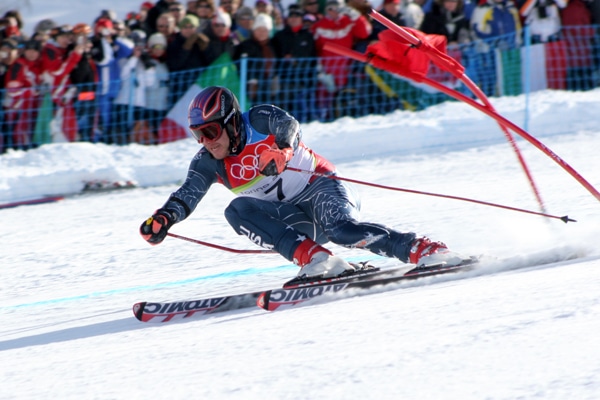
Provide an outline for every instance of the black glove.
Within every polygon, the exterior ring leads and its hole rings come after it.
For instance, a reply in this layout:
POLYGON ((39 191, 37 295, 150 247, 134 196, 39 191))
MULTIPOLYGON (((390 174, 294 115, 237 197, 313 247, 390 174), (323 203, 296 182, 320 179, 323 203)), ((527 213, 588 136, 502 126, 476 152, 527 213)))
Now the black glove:
POLYGON ((163 209, 159 209, 140 226, 140 233, 143 238, 152 245, 156 245, 162 242, 166 236, 169 229, 175 222, 174 216, 167 210, 163 209))
POLYGON ((140 55, 139 59, 142 64, 146 70, 151 68, 155 66, 154 65, 152 57, 145 51, 140 55))

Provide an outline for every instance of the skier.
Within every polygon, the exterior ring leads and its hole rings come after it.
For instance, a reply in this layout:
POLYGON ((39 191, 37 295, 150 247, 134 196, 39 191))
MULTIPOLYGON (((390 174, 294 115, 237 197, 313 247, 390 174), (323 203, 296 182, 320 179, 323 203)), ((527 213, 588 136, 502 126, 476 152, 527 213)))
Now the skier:
POLYGON ((288 166, 330 176, 336 176, 335 166, 302 143, 299 122, 287 112, 273 105, 258 105, 243 113, 234 94, 225 87, 208 87, 197 94, 190 104, 188 114, 189 126, 193 135, 203 146, 192 160, 186 180, 152 216, 142 223, 140 230, 142 237, 152 245, 161 244, 173 224, 180 222, 191 214, 213 183, 220 182, 238 196, 225 208, 225 218, 239 235, 244 235, 263 248, 274 250, 301 267, 298 276, 307 278, 332 277, 351 274, 356 268, 321 245, 329 241, 348 248, 363 248, 377 254, 424 266, 443 261, 450 265, 460 264, 464 257, 448 250, 446 244, 431 241, 425 237, 416 238, 414 233, 402 233, 379 224, 358 221, 360 201, 350 186, 338 180, 286 170, 288 166))

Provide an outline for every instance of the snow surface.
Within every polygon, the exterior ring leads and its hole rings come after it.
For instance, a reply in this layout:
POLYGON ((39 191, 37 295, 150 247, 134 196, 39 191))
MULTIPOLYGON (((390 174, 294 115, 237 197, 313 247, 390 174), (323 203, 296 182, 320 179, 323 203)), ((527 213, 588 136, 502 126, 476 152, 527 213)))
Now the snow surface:
MULTIPOLYGON (((416 399, 597 399, 600 395, 600 253, 598 246, 600 203, 547 156, 524 141, 518 140, 550 214, 578 219, 572 223, 457 201, 360 186, 364 219, 428 235, 463 253, 519 257, 516 261, 471 274, 429 278, 360 296, 319 302, 274 313, 256 309, 167 324, 143 324, 134 318, 130 307, 137 301, 184 300, 278 287, 298 270, 278 255, 236 255, 171 238, 152 248, 138 236, 138 226, 178 187, 198 146, 192 140, 152 147, 133 145, 121 147, 80 143, 46 145, 30 152, 13 152, 0 156, 0 203, 47 195, 72 194, 59 202, 0 210, 2 244, 0 294, 1 399, 190 399, 315 399, 411 398, 416 399), (136 180, 140 188, 98 193, 81 192, 85 180, 136 180), (522 267, 545 259, 557 262, 541 267, 522 267)), ((460 103, 447 103, 416 113, 405 112, 303 126, 305 142, 338 165, 341 176, 397 187, 462 196, 537 211, 537 203, 511 149, 493 120, 460 103)), ((598 111, 600 90, 585 93, 541 92, 531 97, 530 131, 596 187, 600 189, 600 136, 598 111)), ((255 249, 248 240, 234 234, 221 213, 233 195, 217 185, 189 219, 173 227, 171 232, 236 248, 255 249)), ((523 121, 524 97, 493 99, 499 112, 520 125, 523 121)), ((343 257, 373 259, 369 253, 328 246, 343 257)))

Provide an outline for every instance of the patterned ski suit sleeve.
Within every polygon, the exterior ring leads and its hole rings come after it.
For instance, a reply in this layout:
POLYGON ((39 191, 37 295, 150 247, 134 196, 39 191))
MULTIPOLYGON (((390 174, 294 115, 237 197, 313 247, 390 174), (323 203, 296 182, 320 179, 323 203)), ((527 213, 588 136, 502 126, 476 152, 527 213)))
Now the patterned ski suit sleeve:
POLYGON ((191 214, 210 188, 218 179, 217 171, 219 167, 218 161, 212 158, 206 149, 202 148, 191 161, 186 180, 180 188, 172 194, 162 208, 171 211, 175 218, 175 222, 179 222, 185 219, 191 214))
POLYGON ((301 136, 300 124, 294 117, 285 111, 273 105, 260 105, 252 108, 249 112, 249 119, 252 126, 259 133, 275 136, 275 142, 280 149, 286 148, 290 147, 295 150, 300 142, 301 136))

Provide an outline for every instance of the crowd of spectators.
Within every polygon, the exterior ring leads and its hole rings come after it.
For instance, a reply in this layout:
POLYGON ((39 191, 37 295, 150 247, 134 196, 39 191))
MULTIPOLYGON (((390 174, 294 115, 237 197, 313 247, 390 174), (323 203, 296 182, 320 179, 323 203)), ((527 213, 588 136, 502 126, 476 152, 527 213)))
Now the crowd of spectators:
MULTIPOLYGON (((160 0, 155 2, 147 1, 121 18, 109 10, 102 10, 95 20, 82 22, 71 26, 49 19, 38 21, 30 38, 23 31, 23 20, 18 11, 7 11, 0 20, 0 89, 3 94, 2 103, 0 153, 8 148, 27 149, 35 146, 34 133, 42 110, 50 113, 50 128, 54 139, 126 144, 130 142, 155 143, 160 122, 171 107, 194 81, 185 73, 209 66, 225 52, 235 61, 247 56, 249 62, 247 95, 251 102, 272 102, 296 113, 301 121, 315 116, 301 115, 305 109, 296 103, 312 98, 326 114, 337 92, 348 85, 350 60, 333 57, 323 46, 330 42, 362 52, 385 27, 369 17, 372 5, 366 0, 302 0, 284 7, 279 0, 198 0, 192 1, 160 0)), ((515 33, 513 43, 504 43, 507 48, 519 46, 522 40, 522 25, 529 25, 533 43, 553 42, 561 38, 561 27, 582 26, 583 34, 598 35, 591 25, 600 23, 600 0, 442 0, 384 0, 378 9, 385 16, 400 25, 447 37, 450 46, 515 33)), ((568 40, 575 40, 567 30, 563 35, 568 40)), ((575 73, 582 73, 586 66, 582 64, 575 73)), ((595 55, 587 54, 591 64, 595 55)))

